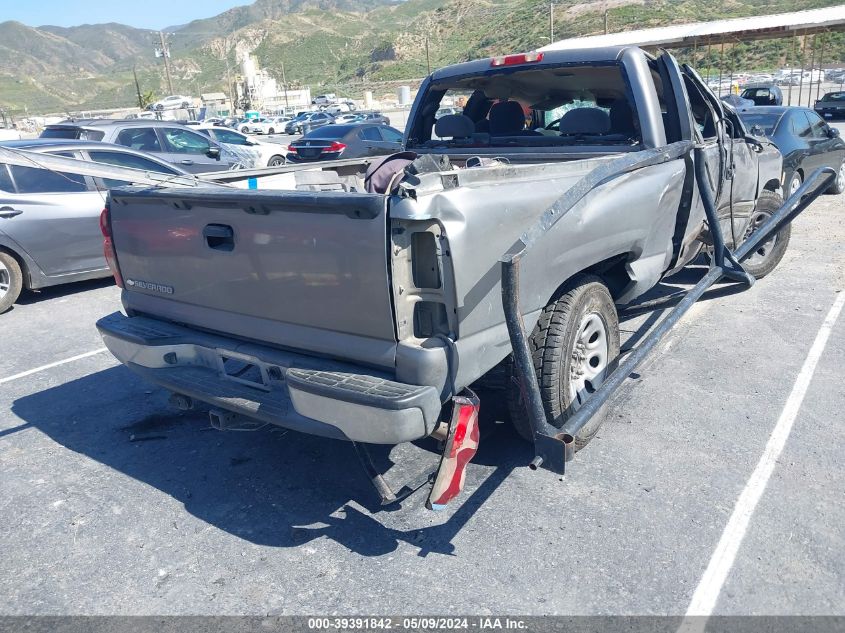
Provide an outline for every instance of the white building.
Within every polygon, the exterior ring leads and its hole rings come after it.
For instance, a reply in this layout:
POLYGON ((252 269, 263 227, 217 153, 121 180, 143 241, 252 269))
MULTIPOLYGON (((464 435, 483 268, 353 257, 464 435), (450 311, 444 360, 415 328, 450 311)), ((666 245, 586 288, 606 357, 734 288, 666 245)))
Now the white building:
POLYGON ((279 86, 277 80, 269 74, 266 70, 260 69, 257 61, 249 52, 243 51, 241 58, 242 81, 238 87, 240 101, 245 95, 249 99, 252 109, 268 112, 282 111, 286 108, 291 109, 303 109, 311 106, 311 95, 310 88, 298 89, 285 89, 285 86, 279 86))

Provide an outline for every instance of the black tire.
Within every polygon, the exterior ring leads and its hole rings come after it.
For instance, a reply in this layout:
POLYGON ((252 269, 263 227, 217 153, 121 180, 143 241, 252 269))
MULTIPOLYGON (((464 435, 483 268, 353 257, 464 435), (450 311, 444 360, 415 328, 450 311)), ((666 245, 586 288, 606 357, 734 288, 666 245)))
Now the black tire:
POLYGON ((190 107, 190 103, 188 102, 183 102, 182 104, 182 108, 184 109, 188 109, 190 107))
POLYGON ((249 129, 247 126, 243 126, 240 131, 244 134, 248 134, 249 129))
MULTIPOLYGON (((576 345, 584 323, 597 316, 604 328, 605 344, 604 376, 613 370, 620 349, 618 317, 613 298, 600 278, 590 275, 579 275, 569 282, 561 295, 545 307, 530 339, 535 369, 538 378, 547 419, 545 433, 554 434, 582 403, 577 398, 573 401, 571 392, 573 373, 577 371, 576 345)), ((513 363, 511 359, 507 368, 507 402, 511 420, 517 432, 526 440, 533 441, 533 434, 516 378, 513 374, 513 363)), ((578 451, 588 444, 597 433, 606 415, 603 407, 574 437, 574 449, 578 451)), ((594 391, 601 383, 597 379, 593 385, 587 380, 588 392, 594 391)))
POLYGON ((837 195, 842 194, 845 190, 845 159, 839 169, 837 173, 837 177, 836 181, 832 184, 826 192, 828 194, 837 195))
POLYGON ((275 129, 271 127, 270 129, 269 127, 267 134, 270 135, 275 134, 275 129))
POLYGON ((4 251, 0 251, 0 314, 6 312, 15 302, 18 298, 23 288, 23 274, 20 266, 16 259, 4 251))
MULTIPOLYGON (((791 225, 786 225, 770 241, 763 244, 758 249, 741 263, 747 272, 757 279, 761 279, 773 271, 781 261, 788 247, 791 235, 791 225)), ((764 190, 759 197, 744 238, 745 240, 767 219, 782 206, 783 200, 780 195, 772 191, 764 190)))
POLYGON ((286 161, 284 157, 279 155, 273 155, 268 162, 268 167, 276 167, 284 165, 286 161))

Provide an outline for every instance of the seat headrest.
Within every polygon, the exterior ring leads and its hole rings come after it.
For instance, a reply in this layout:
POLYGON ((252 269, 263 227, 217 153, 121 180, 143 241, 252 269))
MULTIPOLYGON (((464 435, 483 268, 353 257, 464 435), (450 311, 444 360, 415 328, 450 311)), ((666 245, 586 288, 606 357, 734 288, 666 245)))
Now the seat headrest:
POLYGON ((608 132, 610 127, 610 118, 607 113, 600 109, 592 107, 581 107, 570 110, 564 114, 559 123, 559 130, 561 134, 604 134, 608 132))
POLYGON ((627 99, 620 98, 614 101, 609 108, 610 130, 617 133, 631 133, 636 134, 636 127, 634 121, 634 113, 627 99))
POLYGON ((472 119, 462 114, 450 114, 442 117, 435 122, 435 134, 441 138, 466 139, 471 138, 476 129, 472 119))
POLYGON ((502 136, 515 135, 524 130, 525 124, 525 115, 521 105, 515 101, 504 101, 494 104, 491 108, 489 114, 489 122, 490 134, 493 136, 502 136))

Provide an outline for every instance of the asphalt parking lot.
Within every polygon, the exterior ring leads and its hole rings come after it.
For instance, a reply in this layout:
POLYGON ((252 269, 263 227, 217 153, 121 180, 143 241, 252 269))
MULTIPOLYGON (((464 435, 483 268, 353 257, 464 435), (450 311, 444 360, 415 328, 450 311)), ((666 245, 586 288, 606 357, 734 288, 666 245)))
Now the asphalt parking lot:
MULTIPOLYGON (((813 345, 845 287, 845 207, 842 196, 823 196, 794 223, 791 247, 778 269, 745 293, 726 283, 712 289, 619 393, 596 440, 572 462, 565 477, 526 468, 532 451, 487 407, 479 455, 468 470, 466 492, 444 513, 427 512, 419 492, 394 508, 380 509, 349 445, 268 427, 252 433, 214 431, 203 414, 171 411, 165 392, 141 381, 104 352, 93 323, 119 307, 119 291, 108 281, 79 283, 27 295, 0 323, 0 504, 4 516, 0 530, 0 614, 323 614, 328 613, 685 614, 723 540, 736 549, 722 583, 706 588, 718 614, 845 614, 845 440, 840 427, 844 420, 845 317, 834 322, 821 352, 813 345), (752 487, 758 463, 778 437, 786 442, 742 530, 725 531, 752 487), (808 379, 790 431, 783 437, 781 421, 796 405, 794 385, 808 379), (819 354, 814 372, 801 371, 813 349, 819 354)), ((434 465, 436 456, 424 449, 404 446, 379 456, 394 480, 434 465)), ((625 346, 635 343, 661 312, 622 313, 625 346)), ((690 285, 703 273, 693 266, 657 288, 654 297, 690 285)))

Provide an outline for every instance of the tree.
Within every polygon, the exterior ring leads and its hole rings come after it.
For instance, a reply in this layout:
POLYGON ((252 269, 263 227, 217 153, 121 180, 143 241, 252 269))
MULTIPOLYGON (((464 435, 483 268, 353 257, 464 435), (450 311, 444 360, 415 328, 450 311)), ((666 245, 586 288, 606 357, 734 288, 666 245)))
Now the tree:
POLYGON ((154 91, 147 91, 140 94, 141 108, 147 108, 148 106, 156 101, 156 96, 154 91))

